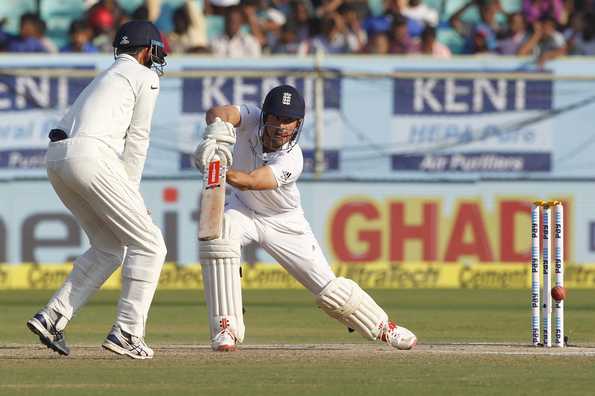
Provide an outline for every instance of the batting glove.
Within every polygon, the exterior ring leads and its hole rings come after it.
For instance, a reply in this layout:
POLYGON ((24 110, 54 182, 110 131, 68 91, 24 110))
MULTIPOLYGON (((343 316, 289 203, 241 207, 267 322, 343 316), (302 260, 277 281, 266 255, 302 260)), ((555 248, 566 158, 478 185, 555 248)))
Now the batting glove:
POLYGON ((211 139, 215 140, 218 144, 222 144, 222 143, 231 145, 235 144, 236 140, 236 134, 235 127, 231 123, 222 121, 218 116, 214 122, 208 125, 205 130, 203 136, 204 139, 211 139))
POLYGON ((225 167, 230 167, 233 163, 233 154, 231 145, 223 143, 218 143, 213 139, 204 139, 197 147, 193 154, 193 161, 195 166, 201 173, 205 173, 208 168, 209 163, 213 160, 214 156, 218 155, 221 165, 225 167))

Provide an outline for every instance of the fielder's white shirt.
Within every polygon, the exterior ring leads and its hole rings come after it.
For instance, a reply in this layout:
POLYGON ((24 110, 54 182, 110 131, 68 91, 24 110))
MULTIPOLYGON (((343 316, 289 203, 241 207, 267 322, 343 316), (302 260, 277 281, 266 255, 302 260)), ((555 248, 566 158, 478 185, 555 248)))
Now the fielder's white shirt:
POLYGON ((113 65, 95 78, 81 93, 57 127, 65 131, 70 138, 84 137, 97 139, 112 148, 121 159, 131 182, 139 186, 147 154, 152 116, 159 91, 159 78, 154 71, 140 64, 131 55, 123 54, 118 56, 113 65))
POLYGON ((255 169, 265 165, 270 167, 279 187, 273 190, 243 191, 233 188, 232 199, 237 199, 244 205, 256 213, 265 216, 272 216, 282 214, 290 214, 303 215, 300 199, 300 194, 296 182, 303 170, 303 153, 297 144, 288 152, 283 151, 270 154, 266 162, 261 159, 262 146, 258 137, 261 109, 253 105, 243 105, 238 107, 241 115, 240 125, 236 129, 236 143, 234 149, 234 156, 233 169, 249 173, 255 169))

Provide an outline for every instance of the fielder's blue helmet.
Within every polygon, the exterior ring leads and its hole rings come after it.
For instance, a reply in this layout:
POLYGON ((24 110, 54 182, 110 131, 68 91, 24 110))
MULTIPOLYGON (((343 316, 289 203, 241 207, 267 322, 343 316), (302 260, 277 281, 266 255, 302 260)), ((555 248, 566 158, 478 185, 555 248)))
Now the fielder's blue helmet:
POLYGON ((152 67, 161 75, 163 72, 163 68, 166 64, 165 58, 167 55, 165 51, 163 42, 159 31, 152 22, 144 20, 132 20, 122 25, 119 29, 114 38, 113 45, 116 55, 123 50, 125 50, 143 47, 147 47, 151 49, 151 57, 152 67))

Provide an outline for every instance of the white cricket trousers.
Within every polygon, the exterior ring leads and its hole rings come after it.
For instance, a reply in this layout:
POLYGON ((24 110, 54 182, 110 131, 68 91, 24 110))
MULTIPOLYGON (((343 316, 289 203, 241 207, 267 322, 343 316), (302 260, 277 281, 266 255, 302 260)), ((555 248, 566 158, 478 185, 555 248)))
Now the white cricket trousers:
POLYGON ((139 337, 144 336, 145 324, 166 254, 166 247, 161 233, 148 214, 142 197, 137 187, 130 182, 121 161, 105 143, 93 138, 74 138, 50 143, 47 155, 47 173, 52 186, 63 203, 73 214, 89 238, 91 247, 82 255, 75 260, 73 269, 64 283, 49 301, 47 307, 55 310, 70 320, 78 310, 100 287, 119 266, 123 263, 121 296, 118 304, 115 324, 125 331, 139 337))
POLYGON ((230 206, 225 212, 231 225, 231 239, 239 240, 241 247, 251 242, 255 242, 267 252, 299 282, 313 294, 318 295, 327 284, 336 277, 324 255, 306 219, 300 214, 269 216, 259 216, 237 199, 232 200, 230 206))

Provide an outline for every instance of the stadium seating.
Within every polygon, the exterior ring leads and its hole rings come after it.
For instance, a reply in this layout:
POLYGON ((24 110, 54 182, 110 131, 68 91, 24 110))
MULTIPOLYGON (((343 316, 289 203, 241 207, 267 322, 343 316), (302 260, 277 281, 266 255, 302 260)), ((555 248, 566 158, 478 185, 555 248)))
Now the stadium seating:
POLYGON ((81 17, 85 10, 84 3, 80 0, 55 0, 51 1, 44 1, 40 2, 40 15, 47 24, 47 36, 54 41, 57 46, 60 47, 66 44, 68 40, 68 33, 71 22, 76 19, 81 17))
POLYGON ((16 33, 19 31, 19 21, 22 14, 26 12, 34 12, 36 8, 36 0, 0 0, 0 16, 7 21, 3 27, 7 32, 16 33))

